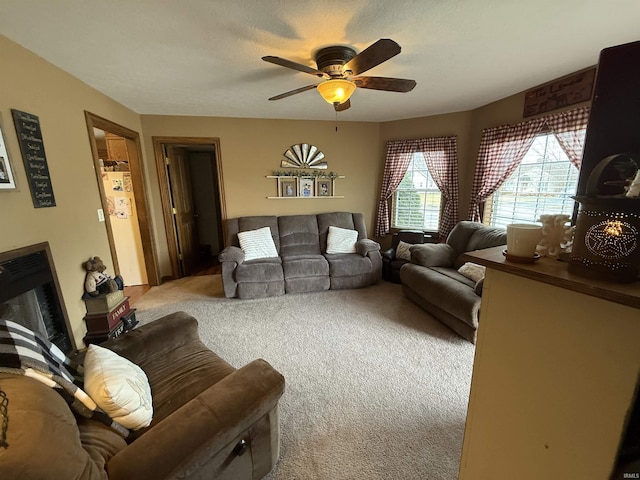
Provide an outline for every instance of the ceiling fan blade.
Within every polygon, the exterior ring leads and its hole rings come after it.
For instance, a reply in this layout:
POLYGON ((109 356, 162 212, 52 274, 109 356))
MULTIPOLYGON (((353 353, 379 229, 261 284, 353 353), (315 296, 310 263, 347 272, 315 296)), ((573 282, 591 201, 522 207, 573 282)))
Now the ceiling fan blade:
POLYGON ((346 101, 340 104, 335 104, 334 107, 336 112, 340 112, 349 109, 351 106, 350 99, 347 99, 346 101))
POLYGON ((320 77, 329 78, 329 76, 323 72, 314 68, 294 62, 289 60, 274 56, 265 56, 261 59, 270 63, 282 66, 313 75, 320 77))
POLYGON ((270 98, 267 100, 278 100, 284 98, 316 88, 317 87, 316 83, 311 85, 306 85, 308 86, 298 88, 281 94, 270 98))
POLYGON ((350 79, 360 88, 399 92, 410 92, 416 85, 415 80, 381 77, 361 76, 363 77, 356 77, 350 79))
POLYGON ((361 52, 343 66, 343 72, 351 71, 347 75, 358 75, 380 64, 401 52, 401 47, 394 41, 390 39, 380 39, 361 52))

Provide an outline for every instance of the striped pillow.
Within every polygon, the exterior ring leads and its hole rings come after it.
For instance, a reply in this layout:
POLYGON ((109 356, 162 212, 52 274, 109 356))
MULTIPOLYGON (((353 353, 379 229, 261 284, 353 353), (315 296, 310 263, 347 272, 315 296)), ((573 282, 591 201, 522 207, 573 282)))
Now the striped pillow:
POLYGON ((358 237, 358 232, 355 230, 345 229, 333 226, 329 226, 327 241, 327 254, 348 253, 356 253, 356 249, 355 247, 358 237))
POLYGON ((278 257, 278 255, 273 239, 271 235, 271 231, 269 227, 264 227, 259 229, 241 232, 238 233, 238 236, 240 247, 243 251, 245 255, 245 261, 264 258, 278 257))

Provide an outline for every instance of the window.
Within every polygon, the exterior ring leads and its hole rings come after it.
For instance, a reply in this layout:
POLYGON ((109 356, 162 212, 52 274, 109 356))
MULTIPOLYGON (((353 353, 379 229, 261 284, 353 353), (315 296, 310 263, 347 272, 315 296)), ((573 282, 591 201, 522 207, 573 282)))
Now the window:
POLYGON ((441 193, 428 171, 424 156, 420 151, 413 154, 407 170, 393 196, 392 228, 417 229, 438 231, 439 225, 441 202, 441 193))
MULTIPOLYGON (((519 166, 491 197, 487 201, 485 207, 484 223, 492 226, 503 227, 510 223, 528 223, 537 222, 541 214, 565 214, 572 215, 575 201, 570 197, 576 194, 579 172, 570 160, 552 133, 538 135, 519 166)), ((581 129, 579 133, 584 140, 585 130, 581 129)))

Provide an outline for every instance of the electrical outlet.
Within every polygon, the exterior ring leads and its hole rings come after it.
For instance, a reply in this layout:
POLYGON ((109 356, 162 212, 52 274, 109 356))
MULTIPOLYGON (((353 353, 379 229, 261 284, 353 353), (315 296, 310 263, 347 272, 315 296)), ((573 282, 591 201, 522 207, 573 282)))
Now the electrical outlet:
POLYGON ((104 222, 105 220, 103 209, 99 209, 97 210, 98 218, 99 222, 104 222))

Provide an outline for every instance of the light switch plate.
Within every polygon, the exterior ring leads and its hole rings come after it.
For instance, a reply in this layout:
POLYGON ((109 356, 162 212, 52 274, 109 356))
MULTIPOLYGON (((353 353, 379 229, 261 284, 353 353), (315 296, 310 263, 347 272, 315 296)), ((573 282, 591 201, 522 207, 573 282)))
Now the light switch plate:
POLYGON ((97 210, 98 218, 99 222, 104 222, 105 220, 103 209, 99 209, 97 210))

